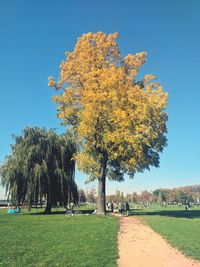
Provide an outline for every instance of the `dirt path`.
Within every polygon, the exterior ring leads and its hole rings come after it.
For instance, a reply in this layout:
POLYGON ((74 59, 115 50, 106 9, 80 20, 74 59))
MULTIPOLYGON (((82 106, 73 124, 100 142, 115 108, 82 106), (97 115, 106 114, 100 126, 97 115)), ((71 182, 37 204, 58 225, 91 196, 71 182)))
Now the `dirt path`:
POLYGON ((120 230, 118 239, 119 247, 119 256, 118 263, 119 267, 200 267, 200 262, 195 262, 187 258, 178 251, 170 246, 159 234, 155 233, 152 229, 147 226, 143 225, 137 218, 133 217, 120 217, 120 230))

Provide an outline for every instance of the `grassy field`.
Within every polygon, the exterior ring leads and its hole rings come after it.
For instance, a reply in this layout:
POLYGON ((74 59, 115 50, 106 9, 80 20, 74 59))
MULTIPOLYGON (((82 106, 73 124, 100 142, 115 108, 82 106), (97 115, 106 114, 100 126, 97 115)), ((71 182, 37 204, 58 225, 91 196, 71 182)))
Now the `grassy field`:
MULTIPOLYGON (((117 233, 119 229, 118 219, 109 215, 104 217, 93 215, 67 216, 59 209, 54 209, 53 215, 43 215, 38 209, 29 213, 25 210, 20 214, 6 214, 6 210, 0 210, 0 235, 1 239, 0 260, 0 266, 69 266, 74 267, 78 266, 83 267, 102 267, 100 266, 116 267, 116 260, 118 256, 117 245, 117 233)), ((200 244, 199 240, 200 234, 200 208, 195 208, 190 212, 185 212, 183 207, 177 207, 155 208, 150 209, 134 210, 131 213, 141 218, 143 222, 147 224, 164 237, 175 247, 179 248, 184 254, 200 261, 200 244)))
POLYGON ((171 206, 163 208, 159 207, 152 209, 146 209, 134 211, 133 210, 132 214, 136 215, 142 219, 144 223, 148 224, 150 227, 160 234, 166 238, 171 245, 177 248, 181 251, 186 255, 192 258, 200 261, 200 208, 194 207, 191 212, 185 212, 183 207, 169 207, 171 206))
POLYGON ((22 212, 21 214, 6 214, 5 211, 0 210, 0 235, 1 239, 0 260, 0 266, 70 266, 74 267, 78 266, 83 267, 107 266, 112 267, 116 266, 116 260, 118 256, 117 247, 117 234, 119 227, 117 218, 109 216, 103 217, 92 215, 68 216, 64 214, 58 214, 46 215, 35 213, 22 212))

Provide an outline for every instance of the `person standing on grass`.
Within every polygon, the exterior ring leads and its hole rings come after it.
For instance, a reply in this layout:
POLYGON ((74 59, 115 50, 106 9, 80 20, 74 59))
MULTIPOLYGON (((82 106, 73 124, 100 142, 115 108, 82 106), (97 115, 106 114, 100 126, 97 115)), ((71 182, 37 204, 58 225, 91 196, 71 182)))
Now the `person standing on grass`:
POLYGON ((118 204, 118 210, 121 214, 121 205, 122 207, 121 203, 122 205, 121 200, 118 204))
POLYGON ((126 200, 125 207, 127 213, 127 217, 129 215, 129 211, 130 207, 128 202, 126 200))
POLYGON ((113 205, 113 202, 111 202, 111 211, 112 213, 114 209, 113 205))
POLYGON ((185 207, 185 210, 187 213, 188 209, 187 204, 185 207))
POLYGON ((190 213, 191 209, 191 204, 189 202, 188 206, 188 210, 190 213))
POLYGON ((121 213, 122 215, 125 209, 125 206, 123 200, 121 203, 121 213))

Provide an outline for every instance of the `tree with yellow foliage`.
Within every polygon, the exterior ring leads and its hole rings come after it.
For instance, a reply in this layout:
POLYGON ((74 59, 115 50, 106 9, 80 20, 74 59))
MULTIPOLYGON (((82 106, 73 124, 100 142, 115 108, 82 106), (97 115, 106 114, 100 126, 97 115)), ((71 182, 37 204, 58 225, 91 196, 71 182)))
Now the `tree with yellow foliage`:
POLYGON ((160 83, 155 81, 156 77, 152 74, 146 75, 140 81, 136 79, 139 70, 146 60, 147 55, 146 51, 135 54, 129 54, 122 59, 117 42, 118 34, 116 33, 106 35, 102 32, 83 34, 78 40, 73 52, 66 52, 66 60, 61 63, 60 68, 60 77, 58 82, 54 81, 53 77, 49 77, 49 86, 55 87, 56 90, 60 90, 61 94, 54 97, 53 101, 58 104, 58 117, 62 119, 64 124, 71 128, 81 146, 79 151, 75 156, 79 169, 88 174, 90 181, 98 178, 98 214, 105 214, 106 210, 105 203, 106 177, 111 180, 123 181, 125 173, 131 177, 137 172, 141 172, 152 166, 159 167, 159 152, 161 152, 166 144, 166 126, 167 116, 166 112, 167 94, 164 93, 160 83))

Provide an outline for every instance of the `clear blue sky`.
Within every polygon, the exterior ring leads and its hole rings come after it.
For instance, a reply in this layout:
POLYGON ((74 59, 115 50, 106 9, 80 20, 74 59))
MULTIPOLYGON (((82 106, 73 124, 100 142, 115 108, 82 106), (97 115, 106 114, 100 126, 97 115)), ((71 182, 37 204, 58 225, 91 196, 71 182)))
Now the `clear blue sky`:
MULTIPOLYGON (((199 158, 200 144, 199 140, 200 134, 200 90, 199 86, 200 68, 200 0, 194 0, 162 0, 140 0, 136 1, 126 0, 70 0, 47 0, 0 0, 0 120, 1 124, 0 135, 0 161, 4 160, 5 155, 10 154, 10 145, 13 141, 10 134, 20 134, 22 129, 26 126, 44 126, 48 128, 57 128, 59 133, 64 131, 56 117, 56 107, 51 101, 51 97, 55 92, 47 86, 47 77, 51 75, 57 78, 59 74, 59 64, 65 57, 64 53, 73 49, 77 39, 82 33, 102 31, 106 33, 119 32, 119 45, 122 55, 144 51, 149 53, 148 61, 142 69, 142 73, 152 73, 157 75, 165 91, 169 92, 168 112, 169 116, 168 129, 168 146, 161 156, 160 169, 152 169, 136 176, 134 180, 127 179, 124 183, 108 183, 108 193, 114 192, 118 188, 127 192, 140 191, 146 189, 150 190, 161 187, 173 187, 183 185, 200 184, 200 165, 199 158)), ((77 172, 77 182, 80 187, 84 187, 85 176, 77 172)), ((0 189, 0 198, 4 190, 0 189)))

